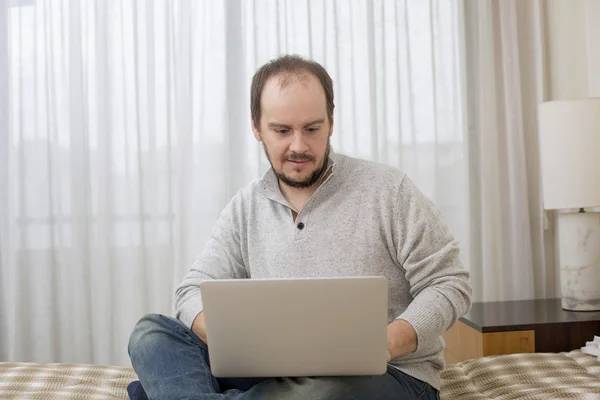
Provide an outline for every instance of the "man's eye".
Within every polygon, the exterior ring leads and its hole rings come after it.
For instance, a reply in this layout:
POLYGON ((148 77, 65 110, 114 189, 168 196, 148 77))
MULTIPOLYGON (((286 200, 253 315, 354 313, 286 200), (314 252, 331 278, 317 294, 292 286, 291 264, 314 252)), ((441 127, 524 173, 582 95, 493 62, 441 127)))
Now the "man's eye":
POLYGON ((280 129, 276 131, 280 134, 285 134, 289 132, 289 130, 287 129, 280 129))
POLYGON ((313 127, 306 129, 310 132, 316 132, 320 129, 319 128, 313 127))

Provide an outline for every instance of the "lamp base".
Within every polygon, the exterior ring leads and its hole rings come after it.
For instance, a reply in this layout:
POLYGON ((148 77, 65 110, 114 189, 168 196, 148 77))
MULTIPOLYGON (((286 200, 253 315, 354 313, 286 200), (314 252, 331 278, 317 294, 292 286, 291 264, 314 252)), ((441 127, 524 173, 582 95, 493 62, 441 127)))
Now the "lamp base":
POLYGON ((566 310, 579 311, 600 311, 600 212, 578 212, 576 213, 559 213, 558 218, 560 259, 560 274, 562 298, 562 308, 566 310))

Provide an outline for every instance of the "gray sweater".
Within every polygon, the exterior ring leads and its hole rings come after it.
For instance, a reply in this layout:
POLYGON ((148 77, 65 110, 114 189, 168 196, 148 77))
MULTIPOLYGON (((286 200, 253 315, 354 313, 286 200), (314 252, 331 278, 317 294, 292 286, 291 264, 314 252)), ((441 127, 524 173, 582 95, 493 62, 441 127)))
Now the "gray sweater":
POLYGON ((222 212, 206 245, 176 292, 176 316, 189 327, 203 308, 199 284, 206 279, 365 276, 385 276, 389 283, 388 320, 402 318, 410 323, 417 333, 418 345, 415 352, 391 361, 392 366, 439 389, 439 374, 444 365, 442 334, 469 309, 471 289, 468 283, 468 273, 459 261, 459 247, 432 203, 415 186, 406 175, 391 167, 332 153, 329 162, 333 169, 331 174, 312 196, 293 222, 290 205, 280 191, 277 179, 272 170, 237 194, 222 212))

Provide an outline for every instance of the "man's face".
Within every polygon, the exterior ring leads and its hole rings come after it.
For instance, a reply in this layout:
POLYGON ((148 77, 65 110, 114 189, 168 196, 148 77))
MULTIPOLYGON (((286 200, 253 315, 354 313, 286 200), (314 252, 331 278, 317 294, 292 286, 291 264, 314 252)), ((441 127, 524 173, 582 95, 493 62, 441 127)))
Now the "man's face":
POLYGON ((309 73, 299 77, 295 76, 285 76, 286 84, 282 87, 280 83, 281 77, 275 76, 268 80, 263 89, 261 99, 261 118, 259 127, 252 124, 254 134, 257 140, 262 141, 267 156, 276 175, 283 184, 292 187, 303 188, 310 187, 317 182, 326 169, 329 152, 329 138, 332 133, 332 127, 328 120, 325 93, 318 79, 309 73))

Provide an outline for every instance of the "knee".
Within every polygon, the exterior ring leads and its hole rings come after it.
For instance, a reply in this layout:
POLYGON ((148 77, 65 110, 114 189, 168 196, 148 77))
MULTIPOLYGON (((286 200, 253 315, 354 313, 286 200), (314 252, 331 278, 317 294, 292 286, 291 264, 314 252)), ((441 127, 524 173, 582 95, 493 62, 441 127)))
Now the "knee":
POLYGON ((155 342, 159 335, 155 333, 165 332, 166 328, 163 315, 157 314, 147 314, 138 321, 133 330, 130 336, 128 346, 128 350, 130 357, 133 355, 152 347, 156 344, 155 342))

